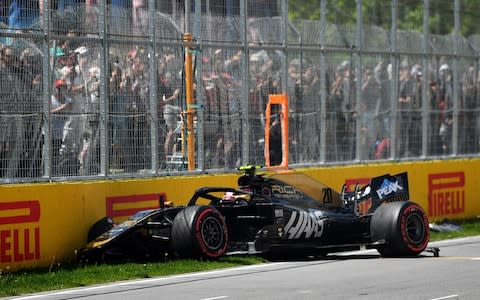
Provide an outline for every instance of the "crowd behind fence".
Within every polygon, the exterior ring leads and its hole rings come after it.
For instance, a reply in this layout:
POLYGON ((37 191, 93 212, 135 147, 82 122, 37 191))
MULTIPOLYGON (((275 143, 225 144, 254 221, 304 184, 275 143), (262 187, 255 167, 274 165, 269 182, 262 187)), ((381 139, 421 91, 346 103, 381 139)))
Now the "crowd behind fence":
MULTIPOLYGON (((196 152, 196 171, 215 170, 232 170, 243 164, 264 164, 264 113, 269 94, 286 93, 289 99, 289 164, 294 166, 354 163, 389 160, 413 160, 460 156, 478 156, 480 148, 480 119, 479 36, 463 37, 456 32, 445 36, 395 29, 387 30, 368 24, 368 20, 351 25, 329 23, 324 20, 288 20, 285 1, 239 1, 232 9, 214 6, 192 11, 190 20, 180 1, 125 1, 106 3, 99 1, 60 1, 46 8, 35 1, 10 1, 26 5, 14 21, 2 7, 0 35, 0 176, 2 182, 159 175, 186 171, 185 81, 183 32, 189 24, 196 42, 190 49, 194 59, 194 80, 196 152)), ((192 1, 193 8, 202 1, 192 1)))

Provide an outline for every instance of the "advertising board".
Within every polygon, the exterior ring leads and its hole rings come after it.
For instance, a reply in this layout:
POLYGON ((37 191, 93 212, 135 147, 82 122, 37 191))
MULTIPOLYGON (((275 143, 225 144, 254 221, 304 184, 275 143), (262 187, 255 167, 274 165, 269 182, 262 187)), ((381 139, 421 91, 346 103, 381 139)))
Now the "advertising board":
MULTIPOLYGON (((57 183, 17 184, 0 185, 0 270, 17 270, 27 268, 47 267, 53 264, 74 261, 76 252, 85 244, 90 226, 103 217, 109 216, 119 223, 137 211, 160 207, 161 203, 173 201, 175 205, 185 205, 196 188, 204 186, 225 186, 236 187, 239 172, 229 174, 202 174, 193 176, 163 177, 125 180, 57 183)), ((393 174, 408 172, 409 189, 410 199, 422 206, 428 214, 431 221, 472 217, 480 214, 480 203, 476 197, 476 190, 480 183, 480 160, 459 160, 399 163, 334 167, 322 167, 296 169, 340 191, 345 183, 350 191, 357 185, 368 185, 370 178, 388 173, 393 174)))

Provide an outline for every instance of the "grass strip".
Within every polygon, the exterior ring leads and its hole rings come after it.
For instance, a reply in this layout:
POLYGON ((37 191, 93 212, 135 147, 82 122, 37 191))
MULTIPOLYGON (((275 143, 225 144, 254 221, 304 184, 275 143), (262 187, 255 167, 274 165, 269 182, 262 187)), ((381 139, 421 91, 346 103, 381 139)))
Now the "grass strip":
MULTIPOLYGON (((54 290, 86 286, 117 281, 163 276, 218 269, 263 263, 266 259, 256 256, 228 256, 212 261, 186 260, 175 260, 163 262, 87 265, 56 265, 46 269, 25 270, 13 273, 0 270, 0 297, 7 297, 54 290)), ((431 241, 435 241, 454 238, 480 235, 480 218, 465 220, 455 222, 462 226, 462 230, 451 232, 431 232, 431 241)))
POLYGON ((32 293, 85 286, 96 284, 118 281, 171 275, 233 267, 257 264, 265 262, 263 258, 255 256, 230 256, 211 261, 187 260, 178 260, 163 262, 87 265, 82 266, 74 265, 58 265, 53 268, 46 269, 28 270, 12 273, 0 273, 0 297, 15 296, 32 293))
POLYGON ((466 237, 471 236, 480 235, 480 218, 476 218, 470 219, 455 221, 454 223, 460 225, 462 228, 462 230, 449 232, 431 232, 430 241, 435 241, 455 238, 466 237))

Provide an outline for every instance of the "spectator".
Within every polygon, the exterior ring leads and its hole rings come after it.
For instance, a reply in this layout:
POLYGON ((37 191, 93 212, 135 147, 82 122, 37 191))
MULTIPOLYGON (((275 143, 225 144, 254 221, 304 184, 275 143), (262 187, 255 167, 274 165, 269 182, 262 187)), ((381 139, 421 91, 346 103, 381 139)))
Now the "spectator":
POLYGON ((400 66, 399 75, 399 93, 398 104, 399 124, 397 132, 399 143, 399 155, 402 157, 407 157, 411 156, 410 149, 409 145, 412 137, 412 113, 414 93, 414 83, 410 75, 410 69, 409 64, 405 61, 403 61, 400 66))
POLYGON ((25 112, 27 115, 21 117, 25 131, 23 134, 24 138, 21 164, 18 176, 23 177, 36 177, 41 175, 42 149, 41 144, 42 140, 41 129, 42 118, 37 112, 42 111, 43 107, 42 96, 42 84, 41 55, 35 49, 29 48, 25 48, 21 53, 20 60, 20 64, 22 72, 19 74, 21 83, 24 88, 20 94, 24 107, 18 106, 20 110, 25 112))
POLYGON ((146 74, 147 69, 145 66, 145 57, 143 56, 145 52, 141 48, 138 61, 131 66, 130 71, 132 83, 131 88, 131 95, 129 103, 129 108, 130 116, 128 125, 129 131, 128 129, 129 152, 129 166, 130 170, 136 170, 145 169, 148 165, 150 159, 149 146, 150 138, 148 122, 148 111, 149 103, 148 99, 149 91, 149 80, 146 74))
POLYGON ((236 61, 237 51, 231 57, 224 51, 218 49, 215 53, 216 66, 215 67, 215 84, 218 88, 217 106, 216 110, 218 118, 218 128, 216 136, 215 155, 214 161, 217 167, 233 168, 240 164, 240 149, 239 151, 240 142, 241 122, 240 113, 241 105, 239 97, 240 91, 239 87, 240 83, 232 72, 230 65, 236 61), (225 64, 226 60, 230 63, 225 64))
POLYGON ((279 115, 273 115, 272 117, 273 121, 271 121, 270 134, 269 154, 270 156, 270 166, 276 166, 282 164, 282 141, 281 122, 279 119, 279 115))
POLYGON ((333 84, 331 93, 333 94, 332 100, 335 101, 334 105, 336 112, 336 122, 337 126, 335 131, 337 135, 336 141, 337 149, 335 153, 337 155, 335 160, 352 160, 354 157, 356 124, 355 99, 356 99, 354 87, 356 83, 356 78, 349 61, 343 61, 337 68, 336 78, 333 84))
POLYGON ((180 88, 174 86, 172 79, 172 73, 167 73, 162 76, 162 84, 160 88, 160 92, 162 96, 163 104, 163 116, 167 128, 167 132, 165 138, 164 145, 164 149, 165 160, 167 160, 167 157, 172 155, 177 152, 176 146, 175 135, 179 133, 180 128, 179 117, 180 117, 181 109, 179 100, 180 92, 180 88))
POLYGON ((319 134, 320 130, 320 116, 320 103, 319 76, 315 67, 310 62, 304 67, 307 67, 302 77, 302 93, 297 104, 297 112, 300 116, 298 121, 299 129, 299 139, 297 142, 300 146, 299 151, 302 151, 302 160, 315 161, 319 160, 320 148, 319 134), (312 135, 312 132, 317 133, 312 135))
POLYGON ((422 70, 420 66, 417 64, 412 67, 411 75, 413 82, 413 94, 411 106, 412 110, 411 115, 412 122, 409 134, 409 149, 412 156, 421 156, 422 142, 421 134, 422 122, 422 115, 421 111, 423 104, 422 100, 423 98, 422 92, 423 82, 424 79, 422 70))
POLYGON ((340 121, 344 118, 339 112, 339 107, 343 101, 342 83, 343 81, 343 69, 339 65, 333 75, 334 76, 333 81, 330 87, 330 91, 328 94, 326 109, 327 121, 327 125, 326 138, 329 142, 326 146, 326 160, 334 161, 338 159, 340 137, 338 137, 336 133, 340 126, 340 121))
POLYGON ((60 79, 54 82, 54 91, 51 97, 51 150, 52 156, 51 160, 52 166, 52 175, 57 175, 64 174, 64 170, 60 169, 60 161, 62 144, 63 142, 66 113, 71 107, 73 101, 67 94, 67 85, 65 81, 60 79))
POLYGON ((118 63, 115 63, 110 75, 109 84, 110 97, 109 98, 109 117, 110 115, 109 130, 110 134, 109 139, 111 147, 111 167, 115 169, 124 169, 127 162, 126 160, 128 148, 127 144, 128 140, 127 133, 128 135, 129 103, 129 98, 125 88, 127 85, 122 85, 123 72, 118 63))
POLYGON ((450 153, 451 149, 451 139, 453 119, 451 113, 452 104, 453 98, 453 80, 450 68, 447 64, 442 64, 439 69, 439 76, 438 99, 437 109, 439 110, 439 120, 440 124, 439 129, 439 134, 441 145, 441 153, 445 155, 450 153))
POLYGON ((61 151, 61 155, 59 163, 59 168, 63 175, 77 175, 79 170, 79 163, 77 157, 80 151, 80 147, 81 141, 80 137, 81 123, 79 115, 77 115, 84 100, 82 99, 81 76, 77 67, 76 54, 72 52, 63 60, 65 64, 59 72, 60 79, 65 83, 66 87, 65 96, 72 100, 68 108, 68 115, 65 115, 64 119, 63 134, 63 141, 61 151))
POLYGON ((23 124, 21 118, 17 116, 19 112, 25 109, 22 97, 19 92, 23 91, 24 87, 22 83, 21 72, 21 63, 17 51, 10 46, 1 46, 0 51, 0 94, 1 114, 0 123, 1 127, 0 142, 0 171, 4 177, 11 178, 17 176, 18 166, 19 165, 24 132, 22 132, 23 124))
POLYGON ((429 147, 431 150, 431 155, 439 155, 441 152, 441 145, 440 141, 439 132, 441 121, 438 111, 439 100, 438 91, 438 84, 435 80, 429 83, 429 91, 430 107, 433 111, 430 118, 430 124, 431 132, 429 138, 429 147))
POLYGON ((476 75, 475 67, 470 65, 463 76, 461 84, 462 88, 461 114, 464 118, 460 118, 459 143, 460 148, 459 150, 470 154, 478 151, 478 132, 476 126, 477 113, 475 111, 478 107, 478 101, 476 75))
MULTIPOLYGON (((375 109, 375 115, 377 122, 378 126, 377 131, 378 135, 377 139, 381 142, 385 140, 388 140, 392 137, 390 132, 391 126, 391 100, 391 73, 389 74, 388 69, 390 68, 384 66, 384 62, 380 61, 374 69, 374 78, 377 83, 380 90, 379 93, 380 98, 375 109)), ((387 158, 388 154, 387 152, 388 148, 384 148, 384 152, 380 151, 376 151, 376 158, 387 158)), ((385 141, 382 145, 388 145, 385 141)))
POLYGON ((375 142, 378 138, 377 125, 375 121, 375 115, 378 102, 381 101, 380 94, 381 89, 379 83, 375 80, 374 75, 371 69, 367 67, 365 70, 363 81, 361 88, 361 102, 359 112, 359 116, 361 124, 361 134, 362 152, 360 155, 360 159, 365 160, 374 158, 375 142))
POLYGON ((99 91, 100 83, 99 79, 100 75, 100 69, 97 67, 91 67, 89 70, 89 78, 86 83, 88 95, 87 96, 87 129, 84 133, 83 138, 83 144, 80 156, 80 163, 83 167, 82 172, 85 174, 95 174, 99 172, 100 155, 99 134, 99 91))

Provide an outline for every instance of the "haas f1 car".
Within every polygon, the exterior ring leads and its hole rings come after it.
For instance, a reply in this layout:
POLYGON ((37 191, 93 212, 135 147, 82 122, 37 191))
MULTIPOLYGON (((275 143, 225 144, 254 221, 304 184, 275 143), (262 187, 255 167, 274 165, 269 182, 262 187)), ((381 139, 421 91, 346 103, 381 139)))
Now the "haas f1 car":
POLYGON ((93 225, 89 233, 90 242, 79 253, 79 260, 100 261, 137 258, 144 259, 160 259, 166 257, 201 258, 217 258, 224 255, 237 254, 325 255, 329 253, 359 249, 363 247, 377 250, 383 256, 416 256, 425 250, 429 241, 429 223, 423 208, 409 199, 407 173, 380 176, 372 179, 368 185, 349 191, 344 187, 340 193, 302 173, 291 171, 269 174, 258 174, 256 166, 241 167, 245 172, 238 180, 239 188, 219 187, 203 187, 196 190, 186 206, 175 206, 161 203, 159 209, 140 211, 115 227, 107 217, 93 225))

